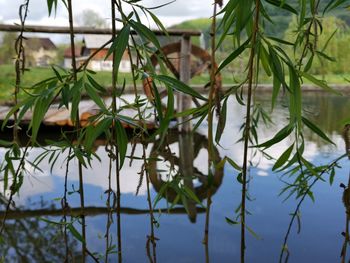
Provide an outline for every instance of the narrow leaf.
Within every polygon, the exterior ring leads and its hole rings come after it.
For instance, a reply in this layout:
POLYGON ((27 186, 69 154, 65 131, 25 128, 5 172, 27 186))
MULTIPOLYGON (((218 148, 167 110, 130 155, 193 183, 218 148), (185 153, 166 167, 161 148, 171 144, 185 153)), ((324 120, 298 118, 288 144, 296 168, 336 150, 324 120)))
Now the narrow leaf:
POLYGON ((259 147, 268 148, 275 144, 276 144, 284 139, 292 132, 294 127, 292 127, 294 126, 289 124, 282 129, 271 139, 259 145, 258 145, 254 147, 259 147))
POLYGON ((168 86, 178 91, 192 96, 202 100, 207 100, 206 98, 196 91, 184 83, 172 77, 171 77, 164 75, 154 75, 153 77, 168 86))
POLYGON ((250 41, 250 38, 248 38, 244 43, 235 50, 220 64, 218 69, 217 72, 219 72, 236 58, 245 50, 247 46, 250 41))
POLYGON ((335 145, 335 144, 321 129, 316 125, 306 118, 304 117, 302 117, 302 119, 303 123, 315 133, 323 139, 328 142, 335 145))
POLYGON ((319 87, 325 90, 326 91, 334 93, 338 95, 343 95, 338 91, 334 90, 334 89, 327 85, 327 83, 321 80, 317 79, 313 76, 305 72, 300 72, 301 75, 319 87))
POLYGON ((292 144, 278 159, 272 169, 274 171, 284 165, 287 161, 290 156, 292 151, 294 147, 294 144, 292 144))
POLYGON ((122 168, 126 155, 127 150, 128 138, 126 132, 124 128, 119 120, 118 119, 115 123, 116 134, 116 138, 117 142, 119 155, 120 165, 120 169, 122 168))

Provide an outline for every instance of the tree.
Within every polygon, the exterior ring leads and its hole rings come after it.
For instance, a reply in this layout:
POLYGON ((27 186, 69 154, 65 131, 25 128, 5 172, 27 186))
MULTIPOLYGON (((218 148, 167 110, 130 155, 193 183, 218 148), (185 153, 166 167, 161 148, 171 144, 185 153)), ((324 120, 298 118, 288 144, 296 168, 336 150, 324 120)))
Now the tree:
POLYGON ((17 33, 7 32, 3 34, 1 43, 0 48, 0 63, 4 64, 8 64, 11 63, 15 55, 14 44, 17 37, 17 33))
MULTIPOLYGON (((327 74, 343 74, 347 73, 348 64, 349 58, 348 45, 350 38, 349 28, 346 23, 342 20, 333 16, 329 16, 322 19, 322 33, 317 38, 317 52, 314 52, 313 57, 313 66, 310 70, 313 74, 322 75, 324 79, 327 74)), ((295 30, 297 23, 296 17, 293 18, 288 28, 285 33, 285 39, 289 41, 293 39, 296 33, 295 30)), ((289 54, 298 54, 302 51, 298 49, 294 53, 291 48, 289 54)))
POLYGON ((89 9, 85 9, 77 16, 75 20, 79 26, 91 27, 98 28, 104 28, 109 27, 109 23, 96 12, 93 10, 89 9))

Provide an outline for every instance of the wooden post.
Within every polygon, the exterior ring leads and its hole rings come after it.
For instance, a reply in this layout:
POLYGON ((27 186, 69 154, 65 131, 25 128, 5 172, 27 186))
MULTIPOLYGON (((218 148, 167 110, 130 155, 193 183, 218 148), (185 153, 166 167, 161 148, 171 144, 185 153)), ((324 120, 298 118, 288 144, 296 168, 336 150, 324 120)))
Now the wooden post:
MULTIPOLYGON (((193 165, 194 159, 194 152, 193 133, 189 132, 179 132, 179 171, 183 179, 184 185, 193 192, 195 193, 193 181, 194 171, 193 165)), ((195 222, 197 214, 196 205, 195 201, 191 199, 187 199, 188 211, 188 215, 191 222, 195 222)))
MULTIPOLYGON (((178 119, 179 127, 178 125, 179 133, 179 170, 183 178, 185 186, 194 191, 193 178, 193 168, 194 154, 193 135, 191 132, 192 128, 192 124, 189 117, 180 117, 178 119)), ((179 70, 180 80, 181 81, 187 84, 189 83, 191 76, 191 43, 190 36, 184 35, 181 41, 180 66, 179 70)), ((191 107, 192 99, 191 97, 182 93, 177 93, 177 110, 180 112, 188 109, 191 107)), ((196 208, 196 203, 192 200, 188 200, 188 215, 191 222, 195 222, 197 213, 196 208)))
MULTIPOLYGON (((182 38, 181 42, 180 65, 179 71, 180 79, 183 83, 188 84, 190 80, 191 76, 191 43, 190 36, 184 35, 182 38)), ((189 109, 192 101, 191 97, 182 93, 177 93, 177 110, 180 112, 189 109)), ((190 121, 188 121, 190 117, 181 117, 177 119, 179 124, 178 128, 180 132, 189 132, 193 129, 190 121)))

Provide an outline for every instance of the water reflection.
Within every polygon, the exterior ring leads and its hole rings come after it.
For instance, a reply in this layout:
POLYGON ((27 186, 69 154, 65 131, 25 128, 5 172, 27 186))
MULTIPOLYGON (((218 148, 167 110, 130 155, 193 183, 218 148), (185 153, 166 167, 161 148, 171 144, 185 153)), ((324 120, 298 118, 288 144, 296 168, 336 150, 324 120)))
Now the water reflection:
MULTIPOLYGON (((174 130, 166 136, 164 141, 160 139, 154 142, 150 155, 150 159, 155 160, 150 163, 149 170, 150 179, 155 191, 163 197, 169 202, 173 204, 180 203, 185 206, 189 218, 192 223, 196 222, 196 217, 197 211, 196 201, 203 201, 207 196, 208 184, 207 172, 202 172, 205 166, 208 149, 208 138, 198 133, 180 133, 174 130), (201 170, 194 166, 196 158, 200 159, 201 170), (178 149, 179 156, 176 156, 172 149, 178 149), (181 181, 183 185, 183 191, 178 187, 181 181), (162 171, 160 167, 168 166, 168 169, 162 171), (195 194, 196 199, 191 198, 191 193, 195 194), (156 161, 161 157, 162 161, 156 161), (206 156, 202 156, 205 152, 206 156)), ((212 185, 212 196, 216 193, 222 182, 224 174, 224 167, 215 167, 212 185)), ((213 161, 218 164, 221 160, 218 149, 214 146, 213 153, 213 161)))
MULTIPOLYGON (((156 229, 158 262, 205 262, 202 243, 204 226, 204 208, 199 205, 206 200, 205 190, 207 183, 207 140, 202 134, 194 134, 192 138, 171 133, 165 139, 166 144, 161 145, 159 140, 149 144, 147 151, 147 156, 158 160, 151 163, 152 201, 156 200, 158 195, 163 197, 157 204, 156 217, 161 227, 156 229), (162 188, 165 184, 186 186, 199 196, 199 204, 185 194, 175 203, 178 193, 171 187, 162 193, 162 188), (175 207, 167 209, 176 203, 175 207)), ((348 170, 338 168, 332 186, 327 182, 317 184, 314 189, 316 205, 309 199, 303 204, 302 215, 302 231, 298 236, 294 227, 288 244, 291 253, 289 262, 338 262, 344 239, 340 234, 344 229, 344 207, 342 203, 342 192, 338 185, 348 181, 348 170)), ((252 160, 250 189, 251 199, 247 206, 252 215, 248 217, 248 225, 263 239, 257 240, 248 234, 247 262, 276 262, 290 217, 290 213, 295 208, 296 200, 290 199, 285 203, 278 194, 284 185, 279 179, 281 174, 271 172, 272 161, 261 160, 257 154, 257 159, 252 160)), ((149 229, 145 178, 142 178, 139 194, 134 196, 140 181, 139 172, 144 162, 135 158, 130 167, 126 161, 121 173, 123 245, 123 256, 126 262, 147 262, 145 246, 149 229)), ((213 198, 211 229, 209 246, 211 262, 231 262, 239 258, 239 230, 225 222, 225 217, 234 218, 234 210, 239 206, 240 186, 236 179, 237 173, 228 165, 216 171, 215 194, 213 198)), ((22 212, 14 211, 9 214, 9 222, 8 234, 19 230, 21 226, 13 224, 16 220, 35 221, 37 216, 53 218, 57 221, 62 215, 59 208, 48 206, 42 208, 27 201, 29 197, 37 201, 42 197, 51 201, 62 196, 66 152, 60 155, 56 166, 50 172, 50 165, 46 163, 41 164, 42 173, 32 170, 26 176, 19 196, 15 196, 15 202, 22 212)), ((306 131, 307 144, 305 151, 308 160, 318 163, 327 163, 344 152, 344 144, 338 124, 339 120, 348 118, 349 100, 345 98, 339 99, 329 95, 315 95, 305 97, 305 102, 310 118, 322 128, 327 130, 337 147, 327 145, 317 137, 306 131)), ((84 181, 86 185, 87 242, 89 250, 102 254, 105 250, 104 238, 106 222, 105 191, 108 187, 108 156, 104 148, 105 140, 101 138, 96 143, 97 153, 103 161, 92 160, 92 168, 84 169, 84 181)), ((214 149, 218 160, 226 155, 241 164, 241 145, 236 143, 240 135, 239 129, 241 125, 244 108, 230 100, 228 104, 228 120, 221 147, 214 149)), ((274 133, 283 127, 288 120, 284 117, 286 108, 278 106, 272 115, 275 125, 267 127, 261 126, 258 132, 262 141, 271 138, 274 133)), ((69 190, 78 189, 78 176, 76 172, 76 163, 72 162, 69 175, 69 190)), ((68 197, 72 216, 80 214, 78 194, 74 193, 68 197)), ((270 149, 270 154, 277 158, 289 144, 287 140, 270 149)), ((30 151, 29 159, 33 160, 40 153, 41 149, 35 148, 30 151)), ((57 242, 48 242, 45 246, 47 253, 51 253, 50 246, 57 250, 57 242)), ((268 110, 270 105, 266 97, 262 96, 258 99, 268 110)), ((61 134, 50 130, 45 136, 54 139, 61 134)), ((134 156, 142 157, 141 145, 136 145, 134 156)), ((19 235, 24 243, 32 240, 23 233, 19 235)), ((204 122, 198 129, 204 135, 207 127, 204 122)), ((47 262, 62 262, 51 256, 47 256, 47 262)), ((52 227, 43 222, 37 222, 49 231, 52 227)), ((133 154, 129 145, 127 155, 133 154)), ((115 224, 110 227, 115 235, 115 224)), ((3 154, 4 149, 0 149, 0 159, 3 154)), ((1 132, 0 137, 4 140, 5 134, 1 132)), ((341 162, 346 168, 349 162, 341 162)), ((9 238, 5 246, 11 246, 9 238)), ((41 261, 38 257, 30 261, 41 261)), ((0 190, 4 183, 0 180, 0 190)), ((111 261, 117 259, 111 255, 111 261)), ((55 201, 56 205, 60 207, 59 202, 55 201)), ((11 258, 5 260, 12 262, 11 258)))
MULTIPOLYGON (((18 215, 15 217, 9 217, 0 242, 0 258, 3 258, 7 262, 63 262, 65 258, 70 262, 81 262, 81 256, 77 245, 77 241, 71 238, 68 239, 68 244, 71 253, 67 256, 64 243, 64 239, 61 227, 57 225, 48 224, 39 219, 39 217, 27 217, 21 214, 20 209, 12 212, 18 215)), ((38 203, 31 203, 30 206, 45 208, 51 211, 52 207, 48 209, 48 203, 44 201, 38 203)))
MULTIPOLYGON (((343 189, 344 187, 342 199, 345 209, 345 219, 346 217, 345 226, 345 232, 342 232, 342 233, 344 237, 344 241, 341 252, 342 262, 343 263, 346 261, 347 249, 350 244, 349 245, 350 239, 350 187, 350 172, 349 170, 349 174, 347 186, 342 183, 340 185, 343 189)), ((346 124, 343 130, 343 137, 345 144, 345 151, 348 156, 349 161, 350 159, 350 124, 346 124)))

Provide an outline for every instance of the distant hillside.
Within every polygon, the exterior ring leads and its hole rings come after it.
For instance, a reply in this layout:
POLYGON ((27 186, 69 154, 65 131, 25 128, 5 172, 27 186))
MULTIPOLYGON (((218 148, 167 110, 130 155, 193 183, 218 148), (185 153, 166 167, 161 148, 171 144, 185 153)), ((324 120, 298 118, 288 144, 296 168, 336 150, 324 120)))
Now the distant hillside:
MULTIPOLYGON (((265 26, 265 31, 268 35, 272 35, 278 37, 283 37, 284 33, 288 26, 291 21, 292 15, 291 13, 282 9, 266 3, 264 5, 265 9, 271 18, 274 22, 273 26, 267 22, 265 26)), ((204 39, 206 43, 209 40, 209 36, 211 21, 209 18, 201 18, 197 19, 189 20, 170 27, 172 29, 193 29, 202 31, 204 34, 204 39)), ((334 16, 341 19, 346 22, 346 24, 350 26, 350 12, 341 6, 331 11, 328 15, 330 16, 334 16)), ((321 0, 319 9, 321 14, 329 1, 329 0, 321 0)), ((287 3, 297 9, 299 4, 299 0, 288 0, 287 3)), ((195 44, 199 44, 199 39, 194 39, 195 44)), ((208 47, 208 42, 205 46, 208 47)), ((220 20, 218 18, 218 23, 220 20)))
POLYGON ((208 18, 197 18, 199 19, 188 20, 181 23, 172 26, 168 28, 171 29, 175 29, 194 30, 198 30, 202 32, 204 36, 203 40, 202 38, 202 44, 200 37, 192 37, 191 39, 193 44, 198 45, 198 46, 205 45, 204 47, 206 48, 208 47, 209 33, 211 22, 212 21, 208 18), (204 39, 204 44, 203 42, 204 39))
POLYGON ((188 20, 176 25, 170 27, 170 29, 193 29, 202 31, 206 31, 210 28, 211 20, 208 18, 197 18, 199 19, 188 20))

